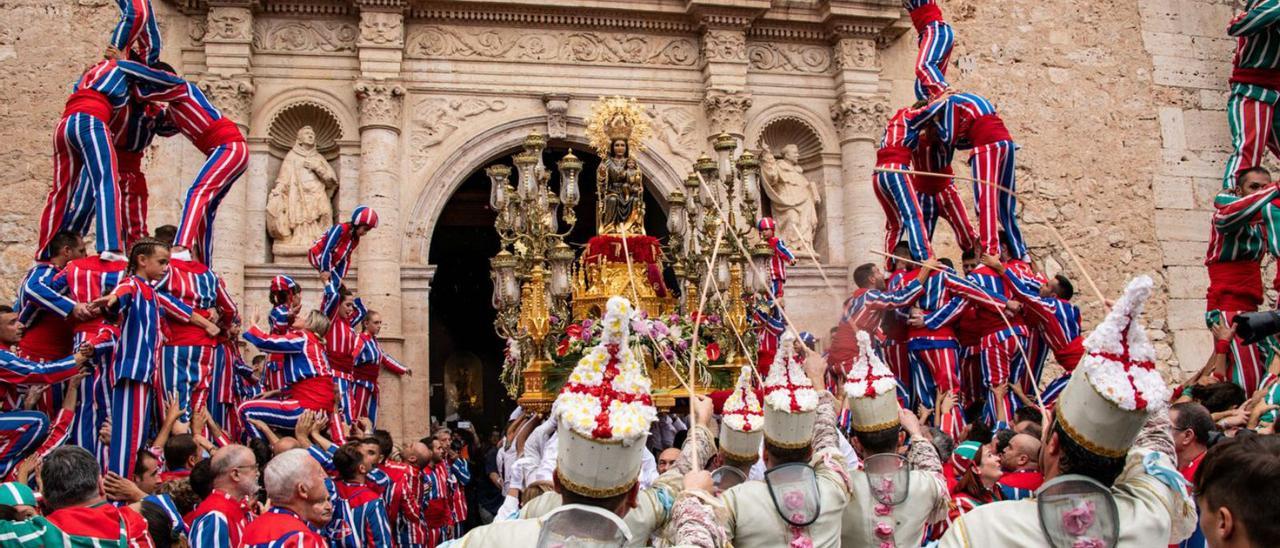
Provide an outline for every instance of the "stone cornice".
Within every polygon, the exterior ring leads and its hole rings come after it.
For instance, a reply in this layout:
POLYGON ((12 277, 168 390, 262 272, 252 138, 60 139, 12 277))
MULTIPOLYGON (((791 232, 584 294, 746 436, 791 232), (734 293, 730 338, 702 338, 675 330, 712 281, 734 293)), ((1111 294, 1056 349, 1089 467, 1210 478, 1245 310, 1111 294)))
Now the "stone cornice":
POLYGON ((417 0, 166 0, 186 14, 204 13, 212 5, 248 7, 260 13, 302 16, 354 16, 363 11, 404 11, 406 23, 432 22, 527 27, 547 27, 650 32, 674 34, 697 34, 704 28, 745 30, 749 38, 812 42, 832 41, 842 37, 876 38, 882 42, 894 38, 908 28, 898 0, 822 0, 813 4, 804 3, 771 8, 769 0, 687 0, 683 11, 643 4, 605 8, 593 2, 567 2, 556 5, 517 4, 511 1, 475 2, 448 2, 417 0))

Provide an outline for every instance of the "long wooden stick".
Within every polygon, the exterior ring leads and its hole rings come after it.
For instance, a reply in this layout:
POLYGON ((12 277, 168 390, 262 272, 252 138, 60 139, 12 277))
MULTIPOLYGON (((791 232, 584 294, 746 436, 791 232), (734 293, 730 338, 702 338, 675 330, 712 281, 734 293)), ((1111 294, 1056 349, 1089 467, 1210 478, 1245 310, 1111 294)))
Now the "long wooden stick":
MULTIPOLYGON (((632 267, 632 262, 627 241, 627 234, 622 234, 622 244, 626 261, 628 278, 633 297, 633 301, 636 307, 640 307, 640 301, 638 289, 632 267)), ((669 367, 682 386, 692 394, 694 391, 690 382, 683 377, 675 366, 659 352, 657 357, 669 367)), ((650 334, 646 334, 655 347, 658 347, 656 339, 650 334)), ((696 384, 696 378, 692 381, 696 384)))
MULTIPOLYGON (((937 173, 923 171, 878 167, 873 169, 874 172, 894 173, 899 174, 948 178, 967 181, 987 186, 1016 197, 1017 193, 991 182, 956 174, 937 173)), ((1090 286, 1098 300, 1105 309, 1107 300, 1094 281, 1090 273, 1079 260, 1071 247, 1051 223, 1045 221, 1044 225, 1049 228, 1060 245, 1090 286)), ((1031 208, 1030 203, 1022 200, 1023 208, 1031 208)))

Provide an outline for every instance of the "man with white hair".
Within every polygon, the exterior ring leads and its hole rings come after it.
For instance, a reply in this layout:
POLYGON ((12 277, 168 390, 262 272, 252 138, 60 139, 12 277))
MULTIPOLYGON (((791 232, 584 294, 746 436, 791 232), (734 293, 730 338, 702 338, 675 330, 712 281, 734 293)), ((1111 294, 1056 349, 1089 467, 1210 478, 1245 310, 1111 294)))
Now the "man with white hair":
POLYGON ((291 449, 276 456, 269 462, 264 472, 265 488, 272 507, 269 511, 258 517, 244 530, 240 545, 249 548, 290 545, 299 548, 327 548, 328 542, 316 531, 329 523, 333 512, 333 507, 326 487, 324 470, 305 449, 291 449))
POLYGON ((250 514, 246 501, 257 494, 259 470, 253 451, 243 445, 233 444, 218 449, 213 453, 210 463, 211 472, 214 476, 212 492, 193 511, 191 532, 189 536, 191 548, 228 548, 239 546, 241 537, 249 521, 250 514))

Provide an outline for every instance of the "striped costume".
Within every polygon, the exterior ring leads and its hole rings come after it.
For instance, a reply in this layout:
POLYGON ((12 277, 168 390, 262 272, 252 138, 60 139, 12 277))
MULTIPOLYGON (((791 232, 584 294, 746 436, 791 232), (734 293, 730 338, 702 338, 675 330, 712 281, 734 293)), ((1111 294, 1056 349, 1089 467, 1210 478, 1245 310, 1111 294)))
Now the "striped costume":
POLYGON ((158 24, 149 0, 117 0, 117 4, 121 11, 121 17, 110 38, 111 46, 129 58, 141 61, 149 65, 155 64, 159 60, 162 44, 158 24))
POLYGON ((935 0, 903 0, 903 7, 908 11, 918 35, 918 51, 914 70, 916 78, 914 88, 917 100, 929 99, 936 96, 949 88, 945 74, 955 39, 954 30, 945 20, 935 0))
MULTIPOLYGON (((60 291, 53 290, 53 281, 62 270, 56 264, 45 262, 36 262, 24 277, 13 306, 24 329, 23 335, 16 346, 16 355, 37 362, 45 362, 59 359, 71 353, 73 336, 69 319, 76 303, 65 295, 65 288, 60 291)), ((61 406, 62 394, 65 388, 64 384, 54 384, 46 391, 37 409, 51 415, 61 406)), ((20 406, 20 397, 10 401, 0 402, 0 406, 6 409, 13 409, 20 406)))
MULTIPOLYGON (((1052 296, 1042 297, 1035 288, 1033 281, 1006 269, 1004 278, 1012 292, 1012 297, 1023 304, 1023 317, 1043 334, 1046 345, 1053 353, 1057 362, 1066 372, 1049 383, 1041 393, 1041 398, 1047 406, 1051 404, 1065 387, 1070 375, 1083 355, 1083 338, 1081 334, 1081 314, 1079 308, 1068 301, 1052 296)), ((1025 393, 1031 394, 1033 377, 1038 381, 1040 372, 1036 370, 1033 375, 1024 376, 1022 385, 1025 393)))
POLYGON ((423 471, 424 518, 428 528, 428 546, 436 546, 445 541, 455 539, 460 537, 462 523, 467 515, 464 486, 470 482, 471 474, 467 460, 459 458, 452 461, 442 460, 423 471))
POLYGON ((62 533, 60 541, 67 544, 49 544, 49 546, 100 547, 110 546, 122 548, 150 548, 154 545, 149 533, 146 520, 137 512, 128 507, 116 507, 104 501, 92 506, 78 506, 63 508, 52 513, 47 516, 48 521, 62 533))
MULTIPOLYGON (((113 342, 106 339, 114 333, 114 328, 109 328, 102 318, 91 318, 86 321, 72 321, 73 347, 86 342, 102 343, 102 347, 93 360, 94 374, 81 381, 75 422, 72 428, 72 443, 105 458, 105 452, 98 440, 98 428, 108 417, 110 387, 106 379, 114 348, 113 342)), ((127 263, 123 261, 105 261, 98 257, 87 257, 70 261, 52 282, 52 290, 63 292, 74 302, 86 304, 113 291, 126 276, 127 263)))
POLYGON ((120 211, 120 185, 114 137, 109 126, 113 117, 128 104, 139 78, 152 77, 164 73, 133 62, 135 69, 127 71, 117 61, 103 60, 87 70, 75 84, 73 93, 67 102, 61 119, 54 132, 54 177, 41 217, 36 258, 42 260, 49 258, 52 250, 47 249, 54 235, 64 230, 86 235, 92 223, 96 237, 95 245, 98 252, 122 251, 120 211))
POLYGON ((423 483, 421 477, 422 471, 410 464, 387 460, 378 469, 386 480, 382 496, 386 505, 388 516, 395 538, 396 545, 405 548, 411 548, 425 546, 427 534, 422 515, 424 508, 421 503, 423 483))
POLYGON ((212 264, 213 227, 219 203, 247 167, 248 152, 244 138, 236 124, 221 113, 197 86, 171 73, 153 70, 134 62, 119 61, 120 68, 139 78, 138 95, 142 100, 168 103, 167 113, 172 122, 207 158, 188 191, 173 245, 192 250, 196 258, 207 265, 212 264))
MULTIPOLYGON (((873 176, 873 189, 886 217, 884 246, 886 253, 891 253, 904 232, 913 260, 924 261, 932 258, 931 235, 925 228, 924 217, 915 189, 915 176, 901 173, 876 172, 873 176)), ((904 108, 894 113, 890 119, 877 152, 876 167, 905 170, 912 169, 912 157, 918 138, 917 132, 909 126, 908 121, 913 114, 912 109, 904 108)))
POLYGON ((157 369, 156 364, 162 342, 162 317, 181 322, 189 320, 193 309, 162 292, 156 291, 143 277, 131 276, 121 281, 112 293, 119 299, 115 305, 120 332, 106 382, 110 389, 111 441, 104 469, 127 478, 132 476, 138 451, 151 434, 153 393, 157 369))
POLYGON ((245 529, 250 522, 252 515, 244 501, 234 499, 228 494, 218 489, 214 489, 209 496, 199 503, 186 519, 191 523, 189 538, 190 548, 235 548, 239 546, 245 529))
POLYGON ((358 225, 376 229, 379 218, 373 209, 363 205, 354 208, 350 222, 337 224, 331 227, 313 244, 308 253, 308 260, 313 267, 322 274, 330 274, 329 283, 338 286, 345 277, 350 266, 350 259, 359 242, 359 236, 356 231, 358 225))
MULTIPOLYGON (((886 311, 894 311, 912 305, 923 292, 923 284, 918 280, 913 280, 893 291, 865 288, 858 288, 850 298, 845 301, 841 318, 833 335, 827 357, 828 367, 844 376, 860 352, 856 335, 856 331, 864 331, 870 334, 874 343, 880 335, 882 317, 886 311)), ((904 402, 910 398, 909 389, 910 377, 898 377, 898 397, 904 402)))
POLYGON ((757 338, 758 343, 756 367, 761 376, 767 375, 778 349, 779 341, 786 328, 786 323, 780 308, 774 304, 764 304, 764 305, 752 307, 752 322, 757 338))
MULTIPOLYGON (((1261 262, 1266 237, 1258 215, 1273 200, 1280 196, 1280 187, 1272 185, 1265 189, 1242 198, 1225 192, 1217 195, 1214 203, 1215 211, 1212 219, 1210 239, 1205 261, 1209 278, 1206 319, 1209 325, 1222 321, 1229 322, 1239 313, 1256 311, 1263 301, 1261 262)), ((1233 380, 1251 394, 1258 386, 1265 368, 1257 345, 1245 345, 1237 338, 1232 341, 1229 355, 1233 380)))
POLYGON ((345 507, 345 516, 349 521, 348 526, 353 533, 344 539, 343 543, 333 545, 337 548, 360 548, 365 547, 388 548, 394 545, 385 503, 382 498, 367 485, 350 483, 335 479, 334 484, 339 499, 338 503, 345 507))
MULTIPOLYGON (((942 276, 930 276, 925 285, 925 290, 916 305, 924 314, 924 327, 908 326, 907 331, 908 339, 907 348, 909 355, 913 393, 912 401, 936 410, 938 398, 945 393, 959 390, 959 345, 952 326, 968 305, 966 300, 948 290, 942 276)), ((935 416, 937 426, 954 439, 959 439, 964 422, 960 406, 955 406, 947 416, 935 416)))
POLYGON ((942 96, 921 109, 909 122, 912 128, 920 132, 927 125, 931 125, 941 149, 939 153, 949 157, 954 150, 971 150, 969 161, 973 178, 990 184, 973 183, 979 219, 978 232, 984 254, 999 255, 1001 245, 999 232, 1003 231, 1011 247, 1009 255, 1019 259, 1026 255, 1026 246, 1016 219, 1017 208, 1015 170, 1015 156, 1016 146, 992 103, 985 98, 972 93, 962 92, 942 96))
MULTIPOLYGON (((207 405, 218 340, 196 324, 167 320, 165 345, 162 350, 160 376, 164 396, 175 394, 183 411, 181 421, 189 422, 193 411, 207 405)), ((207 320, 216 309, 221 326, 237 324, 237 310, 220 277, 205 265, 195 261, 172 258, 167 273, 157 285, 158 289, 207 320)))
MULTIPOLYGON (((13 467, 37 448, 50 432, 50 423, 47 414, 35 411, 10 411, 0 413, 0 477, 7 476, 13 467)), ((73 357, 65 357, 57 361, 41 364, 23 359, 5 350, 0 350, 0 391, 16 391, 16 385, 38 383, 50 384, 64 381, 77 373, 78 368, 73 357)))
POLYGON ((947 287, 966 297, 976 309, 971 323, 980 334, 978 353, 982 385, 986 390, 986 401, 983 418, 993 425, 997 419, 996 405, 1003 406, 1006 417, 1012 417, 1014 408, 1011 396, 1008 392, 1003 399, 998 399, 992 387, 1017 379, 1025 365, 1026 358, 1021 351, 1026 347, 1027 330, 1020 317, 1006 318, 1003 307, 1012 293, 1002 276, 985 266, 980 266, 970 272, 966 279, 947 275, 947 287))
POLYGON ((376 427, 379 402, 379 374, 383 368, 398 376, 408 373, 409 369, 396 360, 382 348, 378 340, 368 333, 359 333, 358 338, 358 348, 355 360, 354 375, 355 379, 352 392, 353 418, 357 421, 361 418, 367 417, 376 427))
POLYGON ((1227 34, 1238 39, 1230 79, 1230 94, 1227 109, 1233 151, 1228 160, 1223 177, 1223 189, 1233 189, 1239 172, 1262 164, 1267 148, 1280 157, 1280 143, 1277 139, 1275 109, 1280 100, 1280 28, 1276 24, 1280 19, 1280 0, 1248 0, 1245 10, 1230 23, 1227 34))
MULTIPOLYGON (((292 430, 304 411, 309 410, 332 413, 334 400, 333 374, 325 354, 323 343, 317 335, 309 331, 293 329, 282 335, 268 334, 253 326, 242 335, 248 342, 264 352, 283 355, 282 369, 284 373, 285 399, 257 399, 245 401, 239 405, 238 412, 246 430, 253 436, 266 437, 248 422, 251 420, 260 420, 273 428, 292 430)), ((335 416, 330 416, 330 433, 335 443, 345 442, 341 425, 335 416)))
POLYGON ((325 336, 325 352, 333 371, 334 381, 337 387, 337 396, 344 423, 353 425, 353 406, 352 395, 355 378, 354 366, 359 344, 359 338, 355 328, 361 323, 367 312, 360 299, 354 299, 352 305, 353 311, 349 317, 342 303, 344 299, 337 287, 330 283, 325 286, 321 311, 330 318, 329 329, 325 336))
POLYGON ((148 236, 147 221, 149 192, 146 179, 141 167, 143 155, 156 136, 173 136, 178 130, 168 117, 166 108, 158 104, 131 100, 112 120, 111 131, 115 138, 115 149, 120 188, 121 212, 121 231, 126 250, 143 237, 148 236))
POLYGON ((245 548, 329 548, 329 542, 294 512, 286 508, 276 506, 256 518, 245 528, 239 546, 245 548))
POLYGON ((212 419, 223 428, 232 439, 239 439, 243 427, 240 423, 237 409, 240 402, 256 398, 261 392, 261 387, 253 378, 253 371, 243 360, 235 342, 225 337, 219 337, 219 343, 214 349, 213 371, 210 377, 207 405, 212 419))

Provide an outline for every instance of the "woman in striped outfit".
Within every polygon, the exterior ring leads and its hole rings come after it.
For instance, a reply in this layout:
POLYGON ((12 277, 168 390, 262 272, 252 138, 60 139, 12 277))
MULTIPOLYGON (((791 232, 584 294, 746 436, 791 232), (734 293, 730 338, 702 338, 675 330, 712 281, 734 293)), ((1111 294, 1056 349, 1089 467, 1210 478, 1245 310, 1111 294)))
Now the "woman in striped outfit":
POLYGON ((263 352, 283 355, 284 399, 264 398, 245 401, 238 406, 241 423, 251 435, 262 438, 267 437, 253 425, 253 421, 260 421, 273 428, 292 430, 303 413, 308 410, 320 412, 330 417, 331 436, 335 443, 341 444, 345 442, 342 426, 333 414, 335 386, 332 371, 324 349, 323 334, 329 330, 329 318, 318 310, 313 310, 283 335, 268 334, 253 324, 243 335, 246 340, 263 352))

